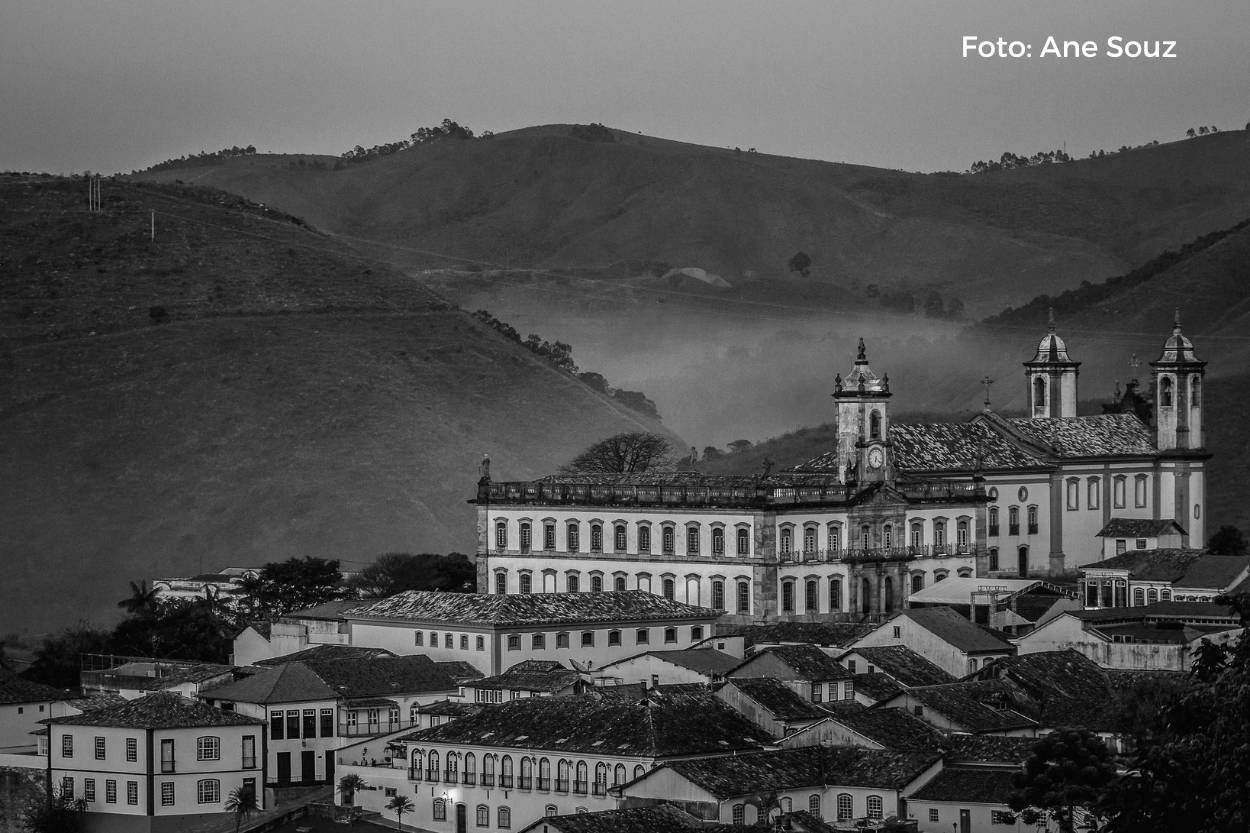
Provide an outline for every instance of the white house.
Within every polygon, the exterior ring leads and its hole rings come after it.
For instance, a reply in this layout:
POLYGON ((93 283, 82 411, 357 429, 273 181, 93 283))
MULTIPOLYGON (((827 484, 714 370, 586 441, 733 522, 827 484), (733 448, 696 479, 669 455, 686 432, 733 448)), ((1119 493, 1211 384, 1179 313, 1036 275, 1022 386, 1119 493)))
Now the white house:
POLYGON ((903 645, 955 677, 961 677, 1000 657, 1016 653, 1015 646, 992 631, 971 621, 947 607, 928 607, 904 610, 855 642, 853 648, 903 645))
POLYGON ((784 748, 797 748, 805 746, 853 746, 867 749, 903 751, 926 751, 938 749, 944 745, 944 736, 927 723, 902 709, 892 708, 863 708, 856 704, 841 705, 826 708, 826 716, 821 720, 783 738, 778 744, 784 748))
POLYGON ((467 682, 461 686, 460 697, 461 702, 491 704, 528 697, 581 694, 588 685, 587 676, 582 672, 569 668, 554 660, 523 660, 500 674, 490 677, 483 677, 467 682))
POLYGON ((349 628, 351 645, 385 648, 399 655, 421 653, 437 660, 468 662, 490 677, 524 660, 548 660, 593 671, 602 665, 656 647, 680 650, 706 638, 719 613, 638 590, 619 592, 585 593, 477 594, 407 591, 386 599, 359 604, 343 613, 349 628))
POLYGON ((696 684, 710 685, 721 681, 730 670, 739 665, 741 659, 711 648, 693 648, 683 650, 651 651, 623 659, 601 666, 596 675, 596 679, 616 685, 643 683, 651 685, 696 684))
POLYGON ((356 793, 352 801, 366 809, 381 811, 394 794, 411 796, 416 808, 405 820, 420 829, 438 831, 473 829, 516 830, 546 816, 617 808, 618 798, 609 791, 670 760, 737 754, 767 748, 772 738, 707 694, 681 695, 652 693, 642 701, 595 696, 525 698, 485 707, 481 712, 432 728, 388 740, 392 758, 375 766, 353 761, 352 750, 345 750, 339 773, 360 775, 372 789, 356 793))
POLYGON ((319 645, 351 645, 346 624, 341 614, 343 610, 359 604, 361 600, 336 600, 284 615, 274 622, 260 621, 249 623, 235 636, 231 662, 237 666, 249 666, 263 660, 285 656, 319 645))
POLYGON ((767 677, 781 681, 794 690, 800 697, 813 703, 831 702, 852 699, 854 695, 853 675, 828 654, 812 645, 782 645, 763 649, 753 654, 729 672, 729 677, 767 677))
POLYGON ((774 738, 786 737, 824 719, 828 713, 808 700, 802 698, 791 688, 780 681, 766 677, 734 677, 716 688, 716 697, 758 726, 774 738))
POLYGON ((69 692, 27 680, 6 669, 0 668, 0 753, 27 752, 36 745, 31 733, 40 728, 40 721, 50 717, 57 717, 70 713, 66 703, 73 695, 69 692))
POLYGON ((1161 601, 1194 602, 1211 602, 1219 595, 1233 592, 1250 577, 1250 556, 1212 555, 1193 549, 1150 549, 1130 551, 1086 566, 1081 570, 1082 594, 1086 608, 1143 606, 1161 601))
POLYGON ((135 831, 181 831, 219 815, 225 822, 224 805, 234 789, 250 791, 264 808, 265 738, 263 722, 237 713, 225 712, 172 693, 161 692, 78 715, 48 718, 50 787, 86 803, 86 829, 91 833, 131 833, 135 831))
POLYGON ((1051 833, 1060 829, 1045 811, 1032 810, 1033 815, 1014 813, 1006 803, 1014 790, 1012 776, 1020 771, 1019 767, 987 766, 948 766, 933 779, 907 796, 908 814, 917 821, 918 830, 927 833, 950 833, 953 829, 965 833, 997 833, 1001 831, 1027 830, 1031 833, 1051 833))
POLYGON ((1112 517, 1106 525, 1096 535, 1102 539, 1102 559, 1108 559, 1134 550, 1181 549, 1185 538, 1185 529, 1173 519, 1131 518, 1112 517))
POLYGON ((86 694, 114 694, 126 699, 137 699, 157 691, 169 691, 192 699, 197 698, 201 690, 233 681, 235 668, 231 665, 185 660, 133 657, 96 654, 83 654, 82 659, 83 669, 80 673, 81 687, 86 694))

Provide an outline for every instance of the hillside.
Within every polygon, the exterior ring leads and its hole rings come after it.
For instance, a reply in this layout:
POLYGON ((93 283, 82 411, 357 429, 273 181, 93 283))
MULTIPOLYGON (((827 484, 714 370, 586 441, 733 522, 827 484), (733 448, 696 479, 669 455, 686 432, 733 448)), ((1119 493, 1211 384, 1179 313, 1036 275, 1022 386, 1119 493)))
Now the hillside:
POLYGON ((930 288, 962 300, 972 315, 986 315, 1042 291, 1053 293, 1118 274, 1160 250, 1244 218, 1250 199, 1250 140, 1243 130, 1064 164, 967 176, 910 173, 699 146, 614 131, 615 142, 592 142, 573 137, 569 125, 548 125, 475 140, 444 140, 335 170, 332 158, 322 169, 297 163, 303 158, 261 155, 223 160, 223 164, 142 174, 141 178, 193 182, 237 193, 301 216, 327 231, 387 244, 389 255, 411 268, 481 268, 429 254, 438 253, 481 263, 606 274, 612 280, 649 273, 649 267, 700 267, 727 280, 733 295, 768 296, 770 282, 786 277, 788 260, 800 250, 811 257, 808 282, 834 284, 845 291, 821 305, 837 308, 851 289, 860 299, 869 285, 911 291, 921 298, 930 288))
POLYGON ((0 586, 0 631, 44 632, 84 617, 104 622, 115 615, 128 580, 307 555, 367 560, 384 551, 473 551, 475 520, 469 505, 482 453, 490 453, 497 477, 537 477, 599 438, 624 430, 665 430, 661 425, 610 400, 402 276, 286 216, 240 199, 184 188, 103 183, 104 214, 88 215, 83 181, 0 179, 0 515, 6 521, 0 551, 7 572, 0 586), (156 211, 156 241, 148 240, 152 209, 156 211))

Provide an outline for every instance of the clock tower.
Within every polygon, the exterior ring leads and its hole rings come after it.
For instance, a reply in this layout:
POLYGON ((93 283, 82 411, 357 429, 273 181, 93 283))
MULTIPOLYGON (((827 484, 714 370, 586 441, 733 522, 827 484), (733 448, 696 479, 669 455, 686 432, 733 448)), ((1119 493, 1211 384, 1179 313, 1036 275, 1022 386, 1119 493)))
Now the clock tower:
POLYGON ((854 367, 845 379, 840 374, 836 376, 833 396, 836 405, 837 451, 840 482, 862 484, 892 480, 894 476, 889 429, 888 402, 890 395, 888 375, 878 377, 869 366, 864 340, 860 338, 854 367))

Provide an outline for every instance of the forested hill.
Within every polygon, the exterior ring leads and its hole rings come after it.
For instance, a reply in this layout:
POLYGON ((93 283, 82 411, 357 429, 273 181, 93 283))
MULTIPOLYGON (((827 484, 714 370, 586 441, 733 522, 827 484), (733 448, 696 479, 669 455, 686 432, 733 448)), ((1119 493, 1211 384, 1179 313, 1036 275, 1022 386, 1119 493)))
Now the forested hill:
POLYGON ((591 387, 475 317, 455 308, 405 277, 285 215, 233 196, 190 188, 103 182, 103 213, 87 214, 86 181, 0 176, 0 515, 6 526, 0 541, 0 632, 51 630, 85 617, 101 623, 113 617, 131 579, 190 574, 305 555, 367 560, 385 551, 473 551, 475 516, 469 505, 483 453, 490 453, 497 477, 532 477, 547 473, 598 439, 623 431, 666 431, 656 420, 591 387))
POLYGON ((989 314, 1042 292, 1050 294, 1122 273, 1160 251, 1243 219, 1250 201, 1250 137, 1242 130, 1128 150, 1103 157, 975 174, 918 174, 681 143, 615 130, 587 131, 572 125, 546 125, 480 138, 448 138, 355 161, 269 154, 230 156, 213 165, 161 166, 139 178, 207 184, 297 214, 328 231, 391 244, 390 254, 410 267, 480 268, 482 264, 625 272, 653 267, 702 268, 733 286, 778 280, 799 272, 807 282, 924 296, 930 290, 959 299, 974 316, 989 314))

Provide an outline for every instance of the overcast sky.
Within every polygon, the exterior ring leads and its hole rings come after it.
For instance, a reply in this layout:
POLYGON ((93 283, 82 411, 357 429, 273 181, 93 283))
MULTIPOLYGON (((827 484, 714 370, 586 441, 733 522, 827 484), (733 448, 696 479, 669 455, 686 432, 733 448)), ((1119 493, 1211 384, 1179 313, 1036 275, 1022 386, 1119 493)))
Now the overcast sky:
POLYGON ((262 151, 338 153, 354 145, 389 142, 449 116, 481 132, 557 122, 590 122, 697 143, 913 170, 964 169, 973 159, 1061 146, 1081 156, 1096 148, 1180 138, 1187 127, 1207 124, 1238 130, 1250 120, 1250 0, 811 0, 807 2, 525 0, 430 2, 257 2, 153 0, 0 0, 0 169, 125 171, 184 153, 252 143, 262 151), (1177 42, 1175 59, 977 59, 960 57, 962 35, 1032 41, 1037 52, 1047 35, 1104 43, 1109 36, 1177 42))

